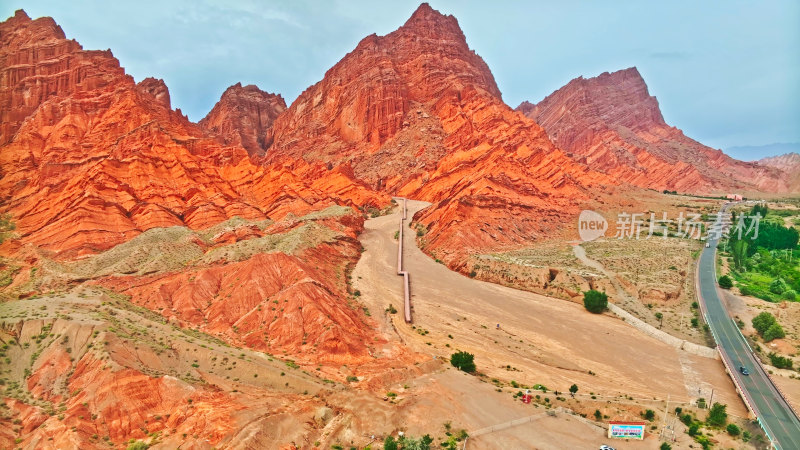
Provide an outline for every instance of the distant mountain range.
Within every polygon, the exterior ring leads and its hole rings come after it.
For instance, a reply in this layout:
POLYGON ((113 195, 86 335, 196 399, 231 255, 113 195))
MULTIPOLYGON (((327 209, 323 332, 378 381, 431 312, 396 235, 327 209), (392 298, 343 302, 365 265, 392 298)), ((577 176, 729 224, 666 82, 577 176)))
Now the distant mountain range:
POLYGON ((744 161, 756 161, 760 159, 774 156, 778 156, 791 153, 800 153, 800 142, 794 143, 776 143, 754 146, 733 146, 723 150, 725 153, 734 158, 744 161))

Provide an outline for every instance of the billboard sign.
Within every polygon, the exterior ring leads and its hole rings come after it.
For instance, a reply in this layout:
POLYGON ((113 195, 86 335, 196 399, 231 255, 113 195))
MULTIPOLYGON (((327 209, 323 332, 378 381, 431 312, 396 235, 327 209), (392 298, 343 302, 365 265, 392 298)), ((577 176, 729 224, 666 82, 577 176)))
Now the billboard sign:
POLYGON ((645 431, 646 423, 644 422, 609 422, 608 438, 643 439, 645 431))

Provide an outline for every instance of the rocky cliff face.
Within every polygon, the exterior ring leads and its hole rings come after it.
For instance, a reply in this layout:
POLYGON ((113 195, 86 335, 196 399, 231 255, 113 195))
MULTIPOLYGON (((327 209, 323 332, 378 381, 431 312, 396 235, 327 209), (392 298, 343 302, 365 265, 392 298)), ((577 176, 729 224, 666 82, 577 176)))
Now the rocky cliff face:
POLYGON ((500 94, 489 68, 481 58, 469 48, 455 18, 443 15, 423 3, 401 28, 385 36, 372 35, 363 39, 357 47, 326 73, 323 80, 307 89, 276 122, 268 133, 271 144, 267 158, 273 161, 291 157, 351 164, 355 175, 377 188, 393 191, 411 175, 431 170, 443 155, 441 121, 434 110, 438 99, 448 103, 467 89, 475 89, 497 98, 500 94))
POLYGON ((579 77, 535 105, 525 102, 516 108, 541 125, 558 147, 570 153, 578 160, 621 181, 646 188, 677 190, 682 192, 707 193, 735 190, 750 190, 785 191, 789 188, 780 173, 757 165, 736 160, 686 137, 680 130, 665 123, 655 97, 649 95, 647 87, 636 67, 612 73, 604 73, 597 77, 586 79, 579 77))
POLYGON ((252 219, 269 217, 277 219, 287 212, 306 213, 316 201, 332 199, 355 205, 381 201, 341 171, 329 171, 306 164, 253 166, 241 146, 222 147, 178 111, 170 110, 169 93, 163 81, 149 78, 136 85, 109 52, 84 51, 76 42, 65 39, 63 32, 50 18, 31 20, 21 11, 0 26, 3 45, 0 54, 0 101, 9 108, 3 108, 3 147, 0 155, 2 208, 12 214, 23 241, 57 253, 62 257, 107 249, 153 227, 184 225, 200 229, 234 216, 252 219), (310 171, 316 174, 314 183, 326 189, 318 191, 306 177, 310 171), (328 183, 338 188, 329 195, 328 183))
POLYGON ((122 83, 132 82, 109 51, 84 51, 76 41, 66 39, 63 30, 49 17, 32 20, 20 9, 14 16, 0 24, 0 146, 10 142, 24 120, 49 99, 76 95, 122 83))
MULTIPOLYGON (((286 160, 255 165, 244 147, 258 143, 257 133, 230 135, 237 126, 210 131, 190 122, 179 110, 171 110, 169 91, 162 80, 148 78, 136 84, 109 51, 88 51, 67 38, 51 18, 32 20, 22 12, 0 24, 0 213, 9 215, 17 230, 0 247, 3 269, 15 267, 1 293, 3 299, 34 296, 52 290, 67 292, 89 282, 127 293, 131 299, 188 330, 206 329, 232 344, 272 351, 321 368, 373 364, 368 345, 375 341, 374 326, 360 309, 348 305, 347 271, 358 260, 360 247, 354 236, 361 230, 360 207, 387 205, 390 199, 357 181, 347 164, 329 168, 320 161, 286 160), (192 233, 192 241, 181 247, 170 237, 177 229, 192 233), (321 214, 318 225, 296 219, 310 213, 321 214), (127 254, 127 269, 117 265, 120 252, 127 254), (93 261, 76 275, 72 265, 93 261), (339 208, 333 218, 320 212, 330 207, 339 208), (220 225, 239 221, 248 225, 239 227, 220 225), (156 264, 169 268, 142 269, 156 264)), ((4 447, 18 438, 35 447, 48 448, 47 438, 53 438, 54 448, 97 445, 99 433, 117 444, 165 427, 196 436, 197 442, 228 440, 250 419, 232 417, 241 407, 229 394, 202 386, 199 376, 189 383, 167 382, 153 372, 140 367, 111 367, 90 355, 73 365, 68 379, 54 375, 50 364, 63 364, 63 354, 33 373, 17 373, 32 397, 20 396, 12 408, 27 424, 0 435, 4 447), (72 391, 83 390, 79 400, 55 397, 52 390, 66 382, 72 391), (68 402, 66 414, 45 414, 41 402, 63 402, 68 402), (165 411, 178 411, 192 391, 198 395, 195 405, 162 421, 165 411), (101 387, 106 385, 121 389, 117 394, 101 387), (107 424, 89 420, 93 413, 107 424), (220 414, 194 413, 214 409, 220 414)), ((267 127, 283 105, 281 99, 248 87, 233 87, 215 113, 221 120, 267 127)), ((213 128, 214 115, 204 123, 213 128)))
POLYGON ((239 82, 227 89, 208 115, 199 122, 199 126, 218 137, 222 144, 244 147, 251 156, 263 156, 266 148, 266 134, 276 119, 286 108, 285 100, 279 95, 265 92, 253 85, 243 86, 239 82))
POLYGON ((277 120, 267 135, 272 143, 267 153, 268 162, 299 158, 351 167, 355 177, 380 190, 434 202, 435 206, 417 220, 427 229, 426 249, 453 263, 469 251, 522 243, 550 233, 582 202, 593 200, 590 187, 599 182, 614 182, 574 161, 555 148, 538 124, 507 107, 485 62, 469 48, 455 18, 441 14, 423 3, 403 26, 386 36, 368 36, 325 75, 324 79, 304 92, 277 120))

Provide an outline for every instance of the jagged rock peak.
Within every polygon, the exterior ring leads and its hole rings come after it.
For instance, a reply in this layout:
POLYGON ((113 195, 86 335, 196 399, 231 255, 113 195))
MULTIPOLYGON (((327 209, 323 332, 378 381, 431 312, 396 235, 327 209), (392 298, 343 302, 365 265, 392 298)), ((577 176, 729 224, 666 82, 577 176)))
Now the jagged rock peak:
POLYGON ((286 110, 287 106, 282 96, 264 91, 253 85, 242 86, 239 81, 225 90, 220 99, 204 119, 198 124, 216 137, 223 145, 242 145, 251 156, 263 156, 267 146, 266 133, 280 114, 286 110))
POLYGON ((137 84, 137 88, 142 92, 150 95, 160 103, 168 108, 171 108, 171 102, 168 88, 163 80, 152 77, 148 77, 137 84))

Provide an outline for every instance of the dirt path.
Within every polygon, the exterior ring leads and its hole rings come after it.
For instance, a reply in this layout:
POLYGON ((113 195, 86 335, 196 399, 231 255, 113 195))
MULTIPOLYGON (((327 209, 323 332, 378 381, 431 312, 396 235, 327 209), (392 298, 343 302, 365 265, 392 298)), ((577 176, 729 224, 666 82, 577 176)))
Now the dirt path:
MULTIPOLYGON (((400 310, 402 303, 402 278, 396 275, 396 232, 400 217, 397 213, 368 220, 361 240, 366 250, 354 272, 354 282, 374 317, 378 318, 383 330, 420 352, 446 358, 456 349, 474 352, 478 369, 490 377, 532 385, 539 383, 556 390, 565 391, 575 382, 582 391, 605 396, 629 395, 634 397, 663 399, 670 395, 673 402, 690 402, 696 395, 688 393, 684 367, 676 349, 650 336, 644 335, 630 325, 609 314, 599 315, 589 314, 579 305, 464 277, 435 262, 415 246, 406 241, 404 267, 410 273, 414 326, 404 325, 401 314, 390 316, 383 313, 390 303, 400 310)), ((703 380, 716 388, 715 396, 728 405, 731 413, 741 415, 746 414, 719 361, 688 355, 691 366, 691 378, 703 380)), ((421 202, 408 201, 409 217, 427 205, 421 202)))
MULTIPOLYGON (((635 327, 641 332, 653 337, 666 344, 691 354, 707 358, 718 359, 718 354, 716 350, 709 347, 698 345, 677 337, 671 335, 650 325, 636 317, 617 305, 609 303, 608 307, 610 311, 630 324, 635 327)), ((622 297, 625 301, 630 302, 634 301, 622 287, 618 281, 617 274, 605 268, 600 262, 591 259, 587 256, 584 248, 576 244, 573 248, 573 252, 578 260, 585 265, 599 271, 611 282, 615 289, 618 297, 622 297)), ((685 358, 679 359, 683 362, 685 358)), ((686 374, 686 369, 684 366, 684 371, 686 374)))

